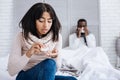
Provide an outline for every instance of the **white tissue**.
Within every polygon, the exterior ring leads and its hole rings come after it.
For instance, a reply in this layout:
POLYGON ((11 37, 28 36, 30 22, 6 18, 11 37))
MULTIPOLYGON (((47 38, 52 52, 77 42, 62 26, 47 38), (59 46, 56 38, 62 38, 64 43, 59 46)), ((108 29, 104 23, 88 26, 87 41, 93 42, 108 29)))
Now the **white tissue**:
POLYGON ((47 47, 45 47, 40 49, 42 50, 40 51, 45 52, 49 50, 49 48, 47 47))
POLYGON ((83 26, 81 32, 81 33, 85 33, 84 28, 83 26))

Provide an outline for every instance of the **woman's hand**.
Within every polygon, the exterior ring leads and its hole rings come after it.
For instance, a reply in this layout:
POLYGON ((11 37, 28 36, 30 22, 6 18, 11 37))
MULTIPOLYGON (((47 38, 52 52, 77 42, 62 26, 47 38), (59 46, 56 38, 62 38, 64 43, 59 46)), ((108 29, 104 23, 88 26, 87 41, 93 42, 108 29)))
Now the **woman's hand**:
POLYGON ((58 56, 58 50, 56 49, 51 50, 53 51, 48 51, 47 54, 48 57, 55 58, 58 56))
POLYGON ((29 58, 34 54, 39 54, 41 52, 41 48, 45 47, 45 45, 41 43, 34 43, 30 49, 28 50, 26 54, 28 58, 29 56, 29 58))

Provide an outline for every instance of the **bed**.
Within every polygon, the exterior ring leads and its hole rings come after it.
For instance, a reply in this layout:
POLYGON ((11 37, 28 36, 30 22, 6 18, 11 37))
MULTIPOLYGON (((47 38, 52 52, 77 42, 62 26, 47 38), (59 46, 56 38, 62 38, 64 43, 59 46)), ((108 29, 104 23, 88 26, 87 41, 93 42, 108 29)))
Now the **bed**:
POLYGON ((82 46, 77 49, 74 49, 74 50, 69 47, 66 48, 61 51, 61 58, 63 61, 65 65, 65 61, 67 66, 72 65, 72 67, 73 67, 79 71, 77 72, 79 72, 81 73, 77 75, 77 79, 80 80, 120 80, 120 71, 114 68, 111 64, 108 58, 108 57, 102 48, 100 47, 89 48, 85 46, 82 46))
POLYGON ((7 67, 8 59, 9 55, 1 57, 0 58, 0 80, 15 80, 15 77, 17 76, 12 77, 8 74, 7 67))
MULTIPOLYGON (((60 57, 61 55, 60 62, 62 66, 63 62, 63 59, 66 65, 71 65, 80 72, 80 73, 76 75, 78 76, 74 76, 79 80, 120 80, 120 71, 115 69, 112 66, 109 61, 107 56, 101 47, 92 48, 82 47, 78 49, 74 50, 73 50, 68 47, 69 48, 62 49, 61 52, 60 57)), ((7 67, 8 57, 9 55, 5 56, 0 58, 0 80, 15 80, 15 78, 16 76, 11 77, 8 73, 7 71, 7 67)), ((70 74, 64 73, 60 70, 58 70, 56 74, 63 75, 72 75, 70 74)))

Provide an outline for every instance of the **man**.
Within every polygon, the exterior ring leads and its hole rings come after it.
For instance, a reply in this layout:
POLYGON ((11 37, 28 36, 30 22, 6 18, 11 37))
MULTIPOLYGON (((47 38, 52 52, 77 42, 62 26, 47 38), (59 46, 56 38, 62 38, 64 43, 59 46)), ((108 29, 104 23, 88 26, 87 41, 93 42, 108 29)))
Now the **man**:
POLYGON ((69 37, 69 47, 74 48, 78 48, 83 45, 89 47, 96 47, 96 40, 94 35, 88 31, 87 22, 85 19, 79 19, 77 23, 77 26, 76 33, 71 34, 69 37))

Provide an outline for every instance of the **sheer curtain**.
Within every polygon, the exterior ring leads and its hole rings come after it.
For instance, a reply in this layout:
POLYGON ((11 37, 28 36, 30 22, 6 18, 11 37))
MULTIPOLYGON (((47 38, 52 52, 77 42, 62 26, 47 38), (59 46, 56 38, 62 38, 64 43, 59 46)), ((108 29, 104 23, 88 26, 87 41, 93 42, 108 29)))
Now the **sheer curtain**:
POLYGON ((13 0, 0 0, 0 57, 6 56, 10 51, 10 49, 11 41, 13 33, 13 22, 12 24, 13 20, 13 0))

